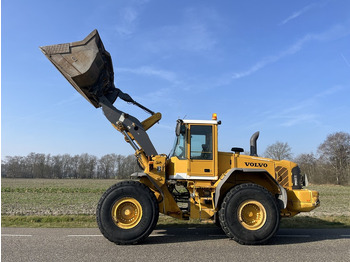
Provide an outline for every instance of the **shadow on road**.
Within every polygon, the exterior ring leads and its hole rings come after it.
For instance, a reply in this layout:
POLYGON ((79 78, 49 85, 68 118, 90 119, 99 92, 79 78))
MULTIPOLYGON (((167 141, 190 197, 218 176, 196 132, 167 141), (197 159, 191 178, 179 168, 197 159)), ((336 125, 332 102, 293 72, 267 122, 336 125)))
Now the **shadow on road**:
MULTIPOLYGON (((147 244, 152 245, 169 243, 190 242, 204 241, 222 239, 230 240, 220 228, 216 227, 210 227, 206 228, 202 227, 183 227, 179 228, 173 227, 166 228, 165 226, 161 228, 157 228, 146 240, 143 244, 147 244)), ((266 245, 278 245, 299 244, 312 242, 316 242, 333 239, 350 239, 350 229, 302 229, 282 228, 277 233, 266 245)), ((237 244, 236 242, 232 241, 232 242, 237 244)))
POLYGON ((160 228, 156 228, 143 244, 159 244, 170 243, 189 242, 193 242, 206 240, 223 239, 227 238, 224 232, 220 228, 216 227, 162 227, 160 228))
POLYGON ((287 218, 283 218, 281 221, 281 228, 303 228, 303 229, 307 228, 311 229, 312 228, 345 228, 348 226, 340 221, 336 221, 336 219, 333 221, 324 220, 316 217, 304 216, 294 216, 296 217, 287 218))

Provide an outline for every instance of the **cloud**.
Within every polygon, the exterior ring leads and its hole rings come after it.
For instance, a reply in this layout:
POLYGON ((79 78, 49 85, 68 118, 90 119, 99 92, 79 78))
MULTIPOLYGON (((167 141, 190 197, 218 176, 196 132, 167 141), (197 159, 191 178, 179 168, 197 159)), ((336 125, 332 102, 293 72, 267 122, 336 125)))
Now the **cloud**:
POLYGON ((327 5, 330 1, 331 0, 326 0, 322 1, 319 1, 315 3, 312 3, 303 7, 303 8, 297 11, 296 11, 289 16, 280 23, 279 25, 284 25, 289 22, 295 19, 296 19, 307 12, 313 9, 317 8, 321 8, 327 5))
POLYGON ((281 126, 289 127, 297 125, 304 123, 311 123, 320 125, 321 123, 320 119, 320 115, 312 112, 312 108, 319 104, 321 99, 340 92, 345 87, 341 86, 333 86, 333 87, 323 90, 309 98, 302 101, 299 101, 297 105, 292 106, 283 110, 276 110, 277 113, 269 112, 266 113, 266 119, 278 119, 281 126))
POLYGON ((350 67, 350 63, 349 62, 343 54, 341 52, 341 55, 344 61, 348 67, 350 67))
POLYGON ((344 89, 344 87, 339 85, 335 85, 337 86, 334 86, 330 88, 323 91, 322 91, 314 96, 314 98, 320 98, 327 97, 334 94, 339 92, 340 91, 344 89))
POLYGON ((57 102, 57 103, 54 104, 54 106, 64 106, 69 105, 76 102, 80 99, 81 99, 82 96, 77 92, 75 92, 75 93, 71 95, 71 96, 67 98, 57 102))
POLYGON ((146 77, 153 77, 164 80, 170 82, 170 87, 156 89, 147 94, 143 94, 142 97, 135 96, 138 100, 143 101, 153 101, 150 103, 155 104, 164 103, 168 105, 174 105, 178 103, 178 100, 174 96, 174 92, 178 92, 178 88, 184 89, 183 83, 179 78, 176 73, 172 72, 172 71, 160 69, 149 66, 142 66, 135 68, 118 68, 116 73, 124 73, 133 74, 146 77))
POLYGON ((235 79, 246 77, 269 65, 279 61, 283 58, 294 54, 298 52, 308 43, 314 41, 322 42, 325 41, 330 41, 338 39, 350 35, 350 27, 345 24, 343 25, 336 25, 325 31, 317 34, 307 34, 303 37, 299 39, 289 47, 275 55, 263 58, 248 69, 244 71, 236 72, 232 74, 232 78, 235 79))
POLYGON ((289 21, 293 20, 297 18, 308 11, 318 6, 319 5, 314 4, 310 4, 306 6, 299 10, 295 12, 291 15, 285 19, 279 24, 282 25, 283 25, 289 22, 289 21))
POLYGON ((251 67, 248 70, 234 73, 232 76, 233 79, 237 79, 245 77, 250 75, 263 68, 268 65, 278 61, 278 60, 282 58, 282 56, 280 55, 278 56, 274 56, 263 58, 263 59, 259 61, 251 67))
POLYGON ((176 34, 174 43, 178 43, 178 48, 183 50, 199 52, 200 51, 210 50, 216 45, 217 41, 214 35, 214 28, 220 23, 221 19, 215 11, 205 7, 198 8, 188 8, 184 10, 183 15, 183 22, 177 25, 173 26, 173 28, 176 34))
POLYGON ((116 15, 117 23, 115 26, 115 29, 120 36, 123 37, 128 37, 132 34, 134 33, 138 26, 138 22, 140 14, 141 9, 144 4, 148 2, 148 0, 135 0, 133 1, 131 0, 127 2, 129 4, 126 6, 121 8, 117 13, 119 15, 116 15))
POLYGON ((158 69, 148 66, 141 66, 143 67, 133 68, 118 68, 117 71, 119 73, 130 73, 144 76, 148 76, 155 77, 171 82, 175 84, 178 84, 179 82, 175 73, 174 72, 160 69, 158 69))
POLYGON ((286 116, 287 120, 280 125, 282 126, 289 127, 293 126, 307 122, 308 123, 312 123, 319 124, 319 123, 318 119, 317 121, 318 115, 314 114, 309 114, 305 113, 307 114, 302 114, 289 116, 289 120, 286 116))
POLYGON ((188 8, 180 12, 176 23, 171 23, 172 20, 169 20, 170 23, 155 27, 151 30, 143 34, 144 39, 141 39, 145 48, 147 48, 147 51, 159 54, 167 54, 173 55, 176 51, 196 53, 212 50, 217 44, 216 32, 221 28, 223 23, 220 19, 219 15, 216 14, 215 10, 211 10, 205 7, 198 8, 188 8))
MULTIPOLYGON (((184 36, 182 43, 182 49, 188 50, 199 51, 207 50, 212 48, 216 43, 216 41, 212 36, 210 32, 206 26, 204 24, 196 23, 197 24, 193 24, 188 27, 188 32, 184 34, 184 36)), ((181 30, 182 32, 186 32, 185 30, 181 30)))
POLYGON ((298 102, 298 105, 294 105, 288 108, 267 113, 266 118, 274 121, 280 123, 281 126, 289 127, 297 125, 306 122, 318 123, 317 117, 319 115, 308 112, 308 108, 312 107, 312 105, 316 103, 314 98, 311 98, 306 100, 298 102), (274 120, 278 119, 278 121, 274 120))
POLYGON ((256 63, 251 67, 248 70, 234 73, 232 76, 233 79, 237 79, 242 78, 248 76, 265 67, 270 64, 274 63, 287 56, 292 55, 296 53, 300 50, 302 49, 303 45, 312 39, 313 39, 313 35, 306 35, 306 36, 298 40, 292 45, 285 50, 276 55, 266 57, 256 63))
POLYGON ((217 43, 212 33, 209 29, 204 23, 196 22, 190 21, 192 22, 186 22, 182 24, 176 25, 166 25, 158 28, 149 34, 151 34, 148 38, 144 40, 146 48, 150 51, 156 53, 164 53, 164 52, 173 54, 175 50, 178 50, 191 52, 195 52, 195 53, 203 51, 211 50, 217 43))
POLYGON ((120 13, 120 17, 119 22, 115 27, 115 28, 119 35, 124 36, 128 36, 131 34, 132 34, 136 27, 138 17, 138 13, 134 8, 130 7, 124 7, 120 13))

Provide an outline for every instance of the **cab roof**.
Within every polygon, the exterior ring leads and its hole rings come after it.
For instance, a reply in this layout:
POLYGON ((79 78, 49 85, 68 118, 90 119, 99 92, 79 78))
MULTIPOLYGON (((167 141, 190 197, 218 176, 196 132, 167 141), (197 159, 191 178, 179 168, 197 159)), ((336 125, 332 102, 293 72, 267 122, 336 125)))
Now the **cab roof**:
POLYGON ((218 121, 216 120, 192 120, 184 119, 181 121, 185 124, 218 124, 218 121))

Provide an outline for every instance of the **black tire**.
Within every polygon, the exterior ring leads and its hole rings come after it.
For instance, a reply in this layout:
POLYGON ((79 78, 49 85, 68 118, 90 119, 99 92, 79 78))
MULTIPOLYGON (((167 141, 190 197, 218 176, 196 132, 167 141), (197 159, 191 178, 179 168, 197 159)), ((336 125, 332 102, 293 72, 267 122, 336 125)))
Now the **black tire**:
POLYGON ((280 222, 280 212, 276 200, 270 192, 263 187, 255 184, 241 184, 231 189, 227 194, 224 199, 219 212, 219 217, 221 226, 227 236, 241 244, 251 245, 264 244, 277 232, 280 222))
POLYGON ((134 244, 139 243, 146 239, 153 230, 158 222, 159 212, 158 204, 154 193, 145 185, 137 181, 123 181, 112 186, 103 194, 98 204, 96 212, 97 223, 102 234, 109 240, 117 244, 134 244))

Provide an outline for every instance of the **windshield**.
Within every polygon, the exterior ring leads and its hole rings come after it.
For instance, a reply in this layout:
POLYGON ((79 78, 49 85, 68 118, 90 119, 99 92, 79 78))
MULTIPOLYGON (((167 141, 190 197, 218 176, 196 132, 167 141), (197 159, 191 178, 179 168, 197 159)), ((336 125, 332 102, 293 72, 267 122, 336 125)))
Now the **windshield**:
POLYGON ((176 156, 177 157, 180 159, 185 159, 185 147, 185 133, 180 133, 180 135, 175 138, 175 142, 173 146, 173 148, 170 153, 169 156, 170 157, 176 156))

